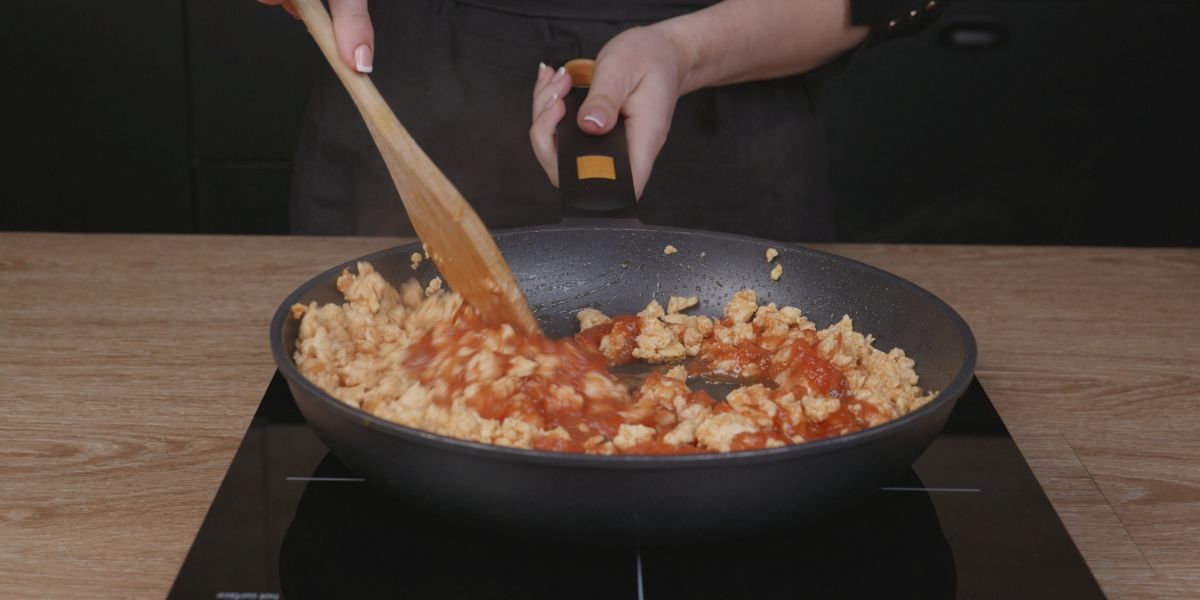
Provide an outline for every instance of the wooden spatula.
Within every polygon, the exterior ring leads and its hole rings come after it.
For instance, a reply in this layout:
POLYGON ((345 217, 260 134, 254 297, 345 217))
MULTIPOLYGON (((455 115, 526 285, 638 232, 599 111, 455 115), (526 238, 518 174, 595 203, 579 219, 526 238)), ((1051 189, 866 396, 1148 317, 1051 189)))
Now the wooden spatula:
POLYGON ((319 0, 292 0, 310 33, 356 104, 384 160, 415 229, 441 274, 453 290, 457 291, 490 324, 508 323, 521 331, 540 332, 539 327, 506 262, 477 214, 399 122, 367 75, 356 72, 344 63, 338 52, 329 15, 319 0))

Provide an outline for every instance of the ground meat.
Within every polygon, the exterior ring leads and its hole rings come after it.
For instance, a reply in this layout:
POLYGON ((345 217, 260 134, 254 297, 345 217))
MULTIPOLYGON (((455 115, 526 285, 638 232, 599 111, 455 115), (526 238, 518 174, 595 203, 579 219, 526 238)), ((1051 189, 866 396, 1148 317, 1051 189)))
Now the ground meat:
POLYGON ((724 312, 726 317, 735 323, 743 323, 749 321, 757 310, 756 295, 753 290, 742 290, 735 293, 729 304, 725 308, 724 312))
POLYGON ((686 297, 671 296, 668 301, 667 314, 675 314, 698 304, 698 298, 694 296, 686 297))
POLYGON ((585 308, 578 312, 576 316, 581 331, 606 323, 611 322, 611 319, 599 310, 592 308, 585 308))
POLYGON ((695 436, 698 446, 705 449, 721 452, 727 452, 731 451, 736 437, 745 433, 755 433, 759 431, 752 420, 740 414, 727 412, 713 415, 699 423, 695 429, 695 436))
POLYGON ((649 316, 643 316, 640 322, 639 334, 635 340, 637 346, 633 351, 633 356, 653 363, 682 360, 686 355, 686 350, 683 344, 671 329, 657 317, 649 316))
POLYGON ((347 303, 296 305, 291 314, 301 321, 294 359, 301 373, 338 400, 397 423, 452 437, 514 447, 599 454, 663 454, 734 451, 802 443, 877 425, 912 411, 935 397, 919 388, 913 361, 897 348, 886 353, 874 348, 872 338, 854 331, 849 316, 820 332, 796 307, 759 306, 753 290, 736 291, 719 321, 680 313, 698 303, 695 297, 669 297, 666 310, 653 299, 640 314, 609 317, 593 307, 576 313, 581 332, 573 339, 557 340, 517 332, 511 326, 486 327, 457 294, 443 290, 437 277, 424 286, 413 279, 394 289, 367 263, 358 263, 356 273, 346 270, 336 282, 347 303), (637 359, 667 364, 633 389, 626 388, 607 368, 637 359), (687 385, 695 377, 730 380, 743 384, 719 402, 687 385))

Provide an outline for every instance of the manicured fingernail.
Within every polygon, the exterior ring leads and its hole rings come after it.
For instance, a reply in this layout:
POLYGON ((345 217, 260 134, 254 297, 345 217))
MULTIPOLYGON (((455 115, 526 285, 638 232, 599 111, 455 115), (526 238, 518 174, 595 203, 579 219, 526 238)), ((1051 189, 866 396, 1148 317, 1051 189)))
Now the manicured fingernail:
POLYGON ((605 124, 603 117, 597 113, 591 113, 585 115, 582 120, 586 121, 591 122, 599 128, 603 128, 605 124))
POLYGON ((370 73, 373 71, 372 60, 372 50, 367 44, 363 44, 356 47, 354 54, 356 65, 356 70, 361 73, 370 73))
POLYGON ((543 73, 546 69, 547 67, 544 62, 539 62, 538 70, 539 78, 543 73))
POLYGON ((544 105, 543 111, 547 110, 552 106, 558 101, 559 97, 556 93, 552 93, 551 97, 545 106, 544 105))
POLYGON ((560 67, 557 71, 551 81, 558 81, 566 74, 565 67, 560 67))

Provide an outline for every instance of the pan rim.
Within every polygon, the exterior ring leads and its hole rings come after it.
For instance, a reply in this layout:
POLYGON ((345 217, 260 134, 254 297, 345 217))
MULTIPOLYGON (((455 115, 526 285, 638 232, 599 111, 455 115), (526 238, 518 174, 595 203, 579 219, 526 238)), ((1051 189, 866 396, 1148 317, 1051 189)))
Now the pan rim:
POLYGON ((925 298, 947 316, 958 334, 964 349, 964 362, 949 384, 930 402, 914 411, 880 425, 843 435, 777 448, 733 452, 678 455, 594 455, 515 448, 453 438, 392 422, 342 402, 318 387, 299 372, 292 357, 284 352, 283 330, 287 319, 291 318, 291 306, 313 289, 331 280, 344 269, 364 260, 370 262, 381 257, 409 253, 421 248, 420 240, 395 246, 345 261, 312 277, 286 297, 277 309, 270 325, 271 349, 278 369, 292 385, 297 385, 347 418, 382 433, 424 446, 487 458, 543 465, 605 469, 672 469, 682 467, 706 468, 719 464, 744 465, 778 461, 781 457, 795 458, 821 455, 870 443, 875 439, 889 436, 911 423, 931 415, 945 405, 955 403, 971 383, 977 359, 977 346, 973 333, 963 317, 943 300, 924 288, 900 276, 859 261, 792 242, 780 242, 756 237, 700 230, 614 222, 581 225, 547 225, 494 230, 492 234, 495 239, 558 231, 630 231, 673 234, 727 241, 732 239, 764 245, 780 245, 864 270, 925 298))

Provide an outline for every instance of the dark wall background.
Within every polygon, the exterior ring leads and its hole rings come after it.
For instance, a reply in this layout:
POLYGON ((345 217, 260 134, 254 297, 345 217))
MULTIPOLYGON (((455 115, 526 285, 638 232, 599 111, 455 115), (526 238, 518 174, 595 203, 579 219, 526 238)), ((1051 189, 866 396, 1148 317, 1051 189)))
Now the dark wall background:
POLYGON ((235 233, 286 233, 290 165, 312 72, 325 65, 302 25, 279 9, 248 0, 112 0, 98 3, 73 0, 27 0, 8 4, 0 21, 0 130, 5 138, 0 163, 0 229, 33 230, 235 233))
MULTIPOLYGON (((1200 3, 1193 0, 985 1, 955 0, 940 20, 919 33, 862 50, 823 92, 822 108, 831 143, 840 237, 847 241, 962 242, 1154 245, 1197 245, 1196 221, 1187 209, 1200 183, 1200 39, 1192 33, 1200 19, 1200 3)), ((0 24, 0 127, 4 141, 0 155, 0 230, 285 233, 291 159, 311 74, 325 65, 301 25, 279 10, 248 0, 114 0, 97 4, 65 0, 11 2, 0 24)))
POLYGON ((888 241, 1194 245, 1200 237, 1190 208, 1200 189, 1200 39, 1195 32, 1200 20, 1200 1, 954 1, 943 18, 928 30, 862 53, 834 86, 825 104, 828 130, 834 150, 833 175, 839 206, 839 234, 846 239, 888 241))

